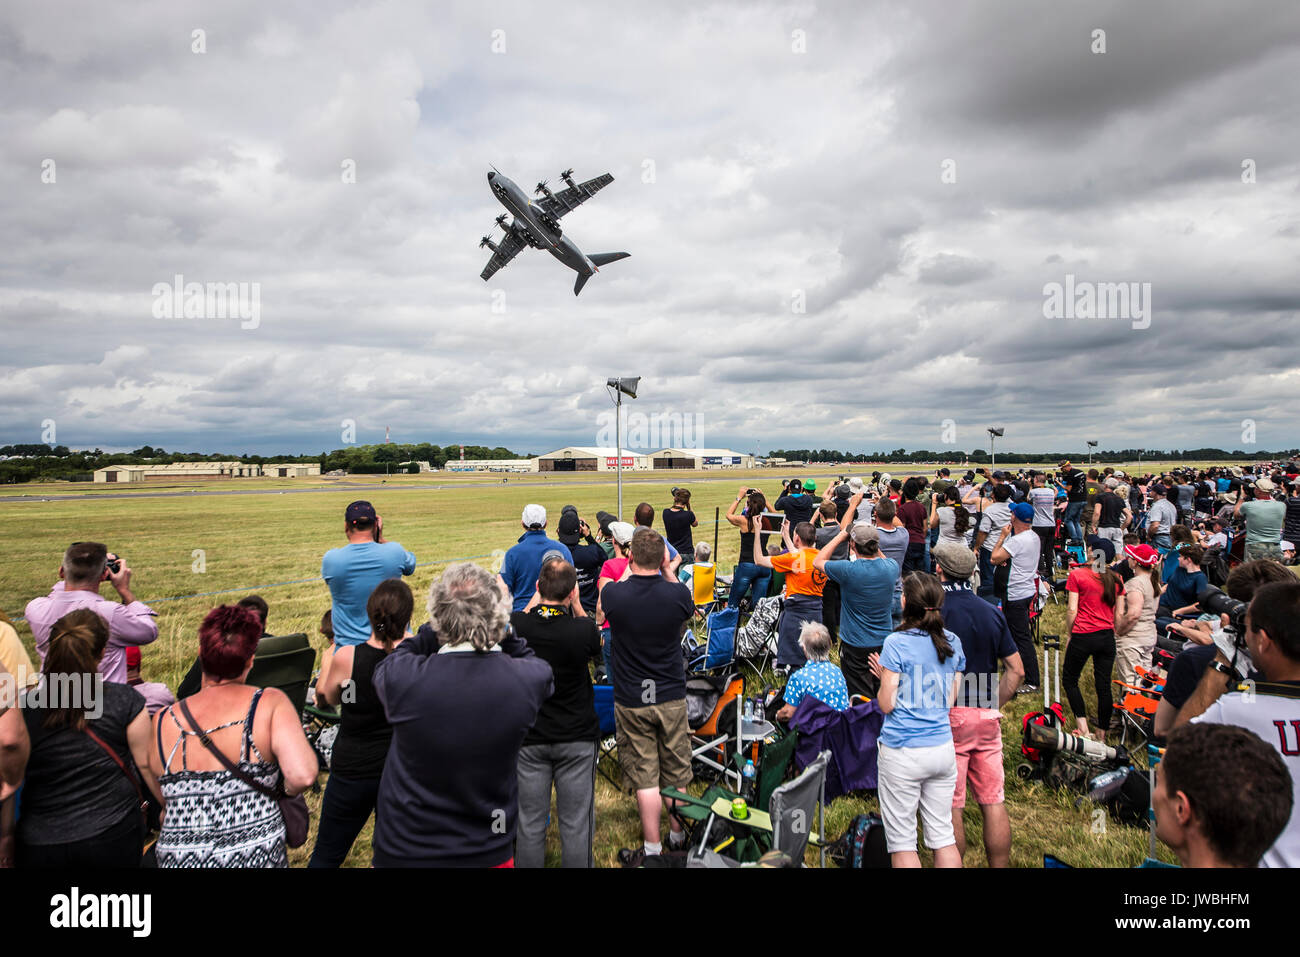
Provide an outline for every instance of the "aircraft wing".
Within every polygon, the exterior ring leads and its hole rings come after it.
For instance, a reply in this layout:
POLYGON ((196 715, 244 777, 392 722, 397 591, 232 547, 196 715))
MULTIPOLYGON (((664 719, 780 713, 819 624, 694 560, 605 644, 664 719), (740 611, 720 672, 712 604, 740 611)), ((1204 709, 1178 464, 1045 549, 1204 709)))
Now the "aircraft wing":
POLYGON ((580 205, 599 190, 613 181, 612 175, 607 173, 550 195, 533 203, 557 219, 562 217, 568 212, 580 205))
POLYGON ((481 274, 483 280, 488 280, 501 268, 509 263, 527 244, 513 228, 505 235, 481 274))

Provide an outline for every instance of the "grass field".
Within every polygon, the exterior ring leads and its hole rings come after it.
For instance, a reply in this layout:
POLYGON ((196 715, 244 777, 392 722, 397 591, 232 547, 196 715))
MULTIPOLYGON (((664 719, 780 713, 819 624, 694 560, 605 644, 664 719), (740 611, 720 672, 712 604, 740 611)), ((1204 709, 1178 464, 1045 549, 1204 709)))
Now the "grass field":
MULTIPOLYGON (((111 488, 130 497, 103 498, 100 487, 88 498, 45 501, 47 497, 81 493, 87 485, 9 486, 0 495, 26 495, 18 501, 0 501, 0 519, 9 530, 0 542, 0 609, 17 619, 29 599, 46 593, 55 580, 63 549, 76 540, 103 541, 133 568, 132 589, 159 613, 159 640, 144 650, 144 678, 176 686, 196 655, 198 623, 211 606, 258 592, 270 603, 269 631, 279 634, 301 631, 315 636, 320 617, 329 607, 329 591, 318 578, 322 553, 343 543, 343 508, 355 498, 368 498, 383 517, 386 537, 414 551, 420 564, 410 582, 417 595, 417 624, 426 618, 422 608, 433 578, 447 562, 467 557, 488 564, 518 538, 521 507, 536 500, 545 506, 555 522, 563 505, 573 503, 592 524, 597 509, 614 510, 616 500, 613 475, 513 476, 505 486, 495 476, 439 475, 349 478, 347 488, 327 479, 262 479, 172 487, 111 488), (144 493, 179 491, 188 488, 256 491, 262 494, 158 497, 144 493)), ((1077 866, 1134 866, 1146 853, 1146 832, 1107 822, 1095 828, 1090 807, 1075 809, 1072 798, 1015 779, 1021 715, 1042 705, 1025 695, 1007 705, 1003 725, 1008 774, 1007 801, 1013 829, 1013 865, 1041 866, 1043 852, 1052 853, 1077 866)), ((700 524, 695 539, 712 542, 714 506, 724 514, 743 484, 761 488, 774 501, 782 476, 769 472, 713 472, 624 473, 624 515, 642 500, 666 508, 672 485, 689 485, 700 524)), ((596 856, 598 866, 616 866, 617 849, 639 842, 635 803, 598 778, 596 856)), ((828 834, 841 834, 854 815, 875 807, 874 799, 845 797, 830 808, 828 834)), ((984 866, 978 807, 967 807, 967 866, 984 866)), ((717 557, 724 570, 737 560, 738 535, 723 519, 717 557)), ((1053 633, 1063 630, 1064 608, 1049 605, 1043 631, 1053 633)), ((348 860, 356 866, 369 862, 368 829, 348 860)), ((826 480, 835 471, 782 472, 826 480)), ((21 623, 19 632, 31 651, 31 632, 21 623)), ((1081 685, 1090 700, 1091 675, 1086 671, 1081 685)), ((558 863, 558 845, 552 828, 550 849, 558 863)), ((295 851, 292 862, 302 865, 307 855, 295 851)))

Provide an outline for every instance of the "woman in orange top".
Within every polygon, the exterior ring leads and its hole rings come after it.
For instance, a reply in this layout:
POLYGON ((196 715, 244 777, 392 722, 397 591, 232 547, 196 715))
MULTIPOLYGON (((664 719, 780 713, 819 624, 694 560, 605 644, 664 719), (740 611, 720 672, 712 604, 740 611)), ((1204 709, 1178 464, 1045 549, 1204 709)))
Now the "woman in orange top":
POLYGON ((781 528, 782 539, 787 549, 785 553, 770 557, 762 555, 756 542, 753 547, 753 560, 756 565, 785 572, 786 576, 784 608, 778 636, 777 667, 787 669, 800 668, 807 661, 799 641, 800 630, 805 622, 822 623, 821 595, 826 581, 825 574, 813 566, 818 551, 815 546, 815 527, 809 522, 802 522, 795 526, 792 539, 789 522, 783 520, 781 528))

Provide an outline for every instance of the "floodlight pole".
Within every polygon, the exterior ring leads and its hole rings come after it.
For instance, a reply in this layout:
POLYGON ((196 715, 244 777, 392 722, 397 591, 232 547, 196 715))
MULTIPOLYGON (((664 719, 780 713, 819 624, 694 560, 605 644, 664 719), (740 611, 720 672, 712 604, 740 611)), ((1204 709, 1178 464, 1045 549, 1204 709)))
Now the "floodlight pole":
POLYGON ((991 464, 995 469, 996 463, 996 457, 995 446, 996 434, 991 430, 989 430, 990 440, 990 444, 991 464))
POLYGON ((617 509, 618 521, 622 521, 623 496, 621 478, 621 402, 622 392, 621 388, 616 388, 616 463, 617 485, 617 509))

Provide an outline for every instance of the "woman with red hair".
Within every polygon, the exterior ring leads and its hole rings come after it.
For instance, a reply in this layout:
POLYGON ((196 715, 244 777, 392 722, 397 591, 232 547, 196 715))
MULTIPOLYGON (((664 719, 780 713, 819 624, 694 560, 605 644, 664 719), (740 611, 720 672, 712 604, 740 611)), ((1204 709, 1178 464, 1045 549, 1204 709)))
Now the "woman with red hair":
POLYGON ((276 791, 282 782, 285 794, 296 795, 312 785, 318 773, 318 761, 302 730, 300 719, 286 694, 275 688, 253 688, 245 684, 263 628, 257 615, 250 609, 229 604, 211 610, 199 628, 202 690, 159 713, 155 720, 156 750, 150 757, 166 802, 161 831, 156 847, 159 867, 288 867, 285 824, 276 800, 262 790, 276 791), (213 749, 261 787, 256 788, 230 770, 213 749))

